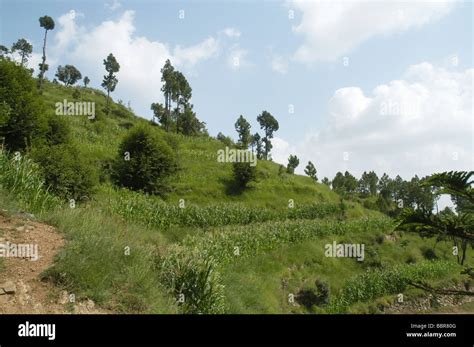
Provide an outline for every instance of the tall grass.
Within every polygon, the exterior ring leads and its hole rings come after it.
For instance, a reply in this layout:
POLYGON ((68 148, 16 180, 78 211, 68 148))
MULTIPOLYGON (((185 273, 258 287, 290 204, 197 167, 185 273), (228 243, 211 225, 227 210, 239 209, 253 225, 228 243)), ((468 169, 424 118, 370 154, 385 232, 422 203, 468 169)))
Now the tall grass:
POLYGON ((43 177, 37 164, 27 157, 22 155, 14 156, 10 156, 7 152, 0 149, 0 187, 11 193, 18 202, 22 208, 29 212, 40 213, 44 212, 60 205, 60 200, 48 191, 48 187, 45 186, 43 177))
POLYGON ((184 313, 195 314, 224 313, 225 309, 224 296, 224 287, 221 283, 220 276, 216 269, 216 264, 213 258, 208 258, 204 259, 189 252, 185 254, 176 253, 172 253, 168 256, 158 260, 160 267, 160 280, 166 287, 170 289, 171 295, 175 297, 180 311, 184 313))
POLYGON ((116 218, 112 218, 99 210, 91 208, 82 208, 68 209, 64 208, 48 214, 46 221, 60 230, 65 234, 68 246, 61 250, 53 267, 49 269, 45 275, 53 280, 56 284, 73 293, 80 299, 90 298, 100 305, 113 305, 113 309, 120 312, 151 313, 171 313, 176 312, 172 299, 167 296, 159 279, 154 261, 158 249, 164 245, 164 239, 160 233, 129 223, 125 224, 116 218))
POLYGON ((349 221, 317 221, 307 220, 270 222, 245 226, 230 226, 207 233, 202 236, 193 236, 185 238, 182 243, 169 248, 167 254, 159 256, 157 260, 160 270, 160 277, 174 297, 182 294, 189 301, 181 304, 182 311, 186 313, 219 313, 224 311, 223 289, 218 272, 222 270, 225 265, 240 259, 252 257, 276 248, 284 244, 301 242, 331 234, 343 235, 347 232, 355 232, 388 230, 392 228, 392 221, 388 218, 382 218, 370 220, 364 219, 349 221))
POLYGON ((354 278, 348 281, 334 300, 331 301, 327 312, 338 313, 343 313, 349 306, 358 302, 366 302, 385 295, 400 293, 406 289, 409 281, 418 281, 423 280, 438 279, 451 273, 459 266, 455 263, 446 261, 426 261, 414 264, 407 264, 397 265, 388 269, 376 270, 370 269, 365 273, 354 278))
POLYGON ((297 205, 293 208, 289 208, 283 212, 262 207, 256 208, 234 203, 215 204, 205 206, 187 205, 183 208, 177 205, 168 204, 156 198, 122 189, 118 191, 111 191, 107 206, 112 213, 120 215, 126 220, 140 223, 161 229, 167 228, 173 225, 188 227, 214 227, 238 224, 246 225, 248 224, 273 220, 296 219, 312 219, 328 217, 340 213, 339 204, 326 203, 297 205))
POLYGON ((204 258, 213 257, 220 264, 226 264, 241 258, 248 258, 277 248, 282 245, 301 242, 330 235, 341 235, 351 232, 357 233, 364 232, 387 231, 393 229, 393 223, 387 216, 369 219, 365 218, 344 221, 326 220, 292 220, 271 222, 256 224, 250 227, 242 226, 232 226, 207 233, 202 236, 189 236, 184 239, 182 244, 187 249, 199 249, 202 253, 204 258))

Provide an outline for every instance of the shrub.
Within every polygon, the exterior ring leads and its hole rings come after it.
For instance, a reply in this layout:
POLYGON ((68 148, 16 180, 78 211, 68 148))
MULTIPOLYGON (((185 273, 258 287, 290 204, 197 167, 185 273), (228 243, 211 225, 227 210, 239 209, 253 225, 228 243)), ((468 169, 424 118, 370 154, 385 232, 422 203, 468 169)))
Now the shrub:
POLYGON ((184 256, 179 253, 172 253, 166 257, 158 260, 160 264, 160 277, 162 282, 168 287, 175 298, 182 312, 194 314, 224 313, 224 288, 220 281, 219 275, 215 270, 216 267, 212 258, 203 259, 198 255, 188 254, 184 256))
POLYGON ((252 166, 250 163, 244 162, 234 162, 233 165, 233 173, 235 181, 236 181, 240 188, 246 188, 248 184, 256 179, 256 166, 252 166))
POLYGON ((4 59, 0 59, 0 104, 3 105, 0 114, 0 138, 3 138, 7 149, 14 151, 23 150, 32 143, 33 139, 41 139, 46 131, 47 125, 45 115, 45 109, 37 91, 36 85, 29 71, 11 61, 4 59))
POLYGON ((114 173, 113 177, 118 185, 134 190, 141 190, 148 193, 157 194, 164 194, 168 189, 167 180, 171 174, 175 172, 177 168, 177 163, 175 154, 168 144, 160 139, 146 127, 142 127, 133 128, 120 144, 118 155, 114 164, 114 173))
POLYGON ((92 166, 79 152, 76 148, 71 145, 64 144, 60 145, 47 147, 42 147, 35 149, 32 153, 36 162, 38 162, 43 171, 46 183, 51 189, 56 194, 62 198, 69 199, 74 199, 78 201, 84 200, 90 198, 98 181, 96 173, 92 168, 92 166))
POLYGON ((72 93, 73 100, 74 99, 79 99, 81 95, 79 89, 76 89, 76 87, 72 93))
POLYGON ((423 247, 422 249, 422 253, 425 259, 432 260, 434 260, 438 258, 434 249, 433 248, 423 247))
POLYGON ((63 116, 55 116, 57 115, 48 117, 47 123, 48 127, 45 136, 45 140, 48 145, 54 145, 65 144, 70 141, 70 128, 68 124, 64 119, 63 116))
POLYGON ((216 139, 220 141, 224 144, 229 147, 234 147, 235 145, 232 139, 228 136, 226 136, 220 132, 219 132, 216 138, 216 139))

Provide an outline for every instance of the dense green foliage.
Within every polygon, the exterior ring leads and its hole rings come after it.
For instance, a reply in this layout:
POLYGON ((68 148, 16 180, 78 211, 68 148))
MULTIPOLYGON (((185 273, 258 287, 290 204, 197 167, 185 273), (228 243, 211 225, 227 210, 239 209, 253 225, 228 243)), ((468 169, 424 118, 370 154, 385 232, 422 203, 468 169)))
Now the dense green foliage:
POLYGON ((73 199, 76 201, 81 201, 90 199, 98 182, 98 175, 87 158, 81 156, 78 150, 74 146, 66 144, 51 146, 44 146, 34 150, 32 155, 36 162, 41 166, 46 183, 55 194, 64 199, 73 199))
POLYGON ((36 85, 29 71, 6 59, 0 59, 0 105, 3 105, 0 118, 0 143, 3 141, 7 148, 11 151, 23 150, 34 142, 43 137, 47 128, 47 118, 45 115, 45 108, 41 100, 37 91, 36 85))
POLYGON ((156 136, 146 127, 133 128, 123 140, 119 148, 118 154, 114 164, 114 178, 119 185, 134 190, 141 190, 148 193, 163 194, 167 191, 167 179, 177 168, 176 155, 168 144, 156 136))
POLYGON ((248 184, 256 179, 257 172, 256 167, 247 162, 233 162, 233 172, 234 178, 240 188, 246 188, 248 184))
POLYGON ((65 86, 71 86, 81 79, 82 79, 82 75, 81 73, 77 68, 72 65, 67 65, 63 66, 59 65, 57 69, 57 71, 55 75, 59 81, 63 82, 65 86))

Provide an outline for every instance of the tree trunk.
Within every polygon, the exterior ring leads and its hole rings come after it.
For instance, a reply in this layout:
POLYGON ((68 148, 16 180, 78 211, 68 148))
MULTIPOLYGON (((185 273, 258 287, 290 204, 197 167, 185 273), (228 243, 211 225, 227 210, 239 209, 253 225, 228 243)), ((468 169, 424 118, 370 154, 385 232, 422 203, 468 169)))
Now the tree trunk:
POLYGON ((42 83, 44 76, 45 69, 46 53, 45 53, 46 48, 47 32, 49 30, 45 30, 44 42, 43 47, 43 51, 42 64, 40 68, 39 85, 40 90, 42 87, 42 83))
POLYGON ((109 108, 110 100, 110 89, 107 89, 107 115, 109 115, 110 111, 110 106, 109 108))
POLYGON ((466 257, 467 241, 468 240, 462 240, 462 244, 461 246, 462 250, 462 254, 461 263, 459 264, 463 265, 466 257))

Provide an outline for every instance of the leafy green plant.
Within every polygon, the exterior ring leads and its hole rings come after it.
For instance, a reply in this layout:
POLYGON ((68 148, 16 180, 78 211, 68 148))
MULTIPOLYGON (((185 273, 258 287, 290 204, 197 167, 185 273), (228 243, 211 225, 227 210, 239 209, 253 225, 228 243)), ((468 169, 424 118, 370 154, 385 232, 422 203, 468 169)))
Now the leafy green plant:
POLYGON ((40 173, 40 167, 29 158, 18 153, 13 156, 9 156, 7 152, 0 150, 0 187, 12 193, 24 209, 36 213, 40 213, 55 207, 59 206, 60 202, 58 198, 53 195, 45 184, 44 180, 40 173))
POLYGON ((160 266, 160 279, 170 290, 173 296, 175 297, 179 307, 183 313, 198 314, 219 313, 223 313, 225 309, 224 300, 224 287, 220 282, 220 278, 216 268, 215 261, 211 258, 204 259, 196 255, 189 253, 183 257, 183 253, 172 253, 168 256, 159 260, 160 266))
POLYGON ((147 127, 137 127, 130 130, 129 134, 125 137, 120 145, 116 160, 114 166, 114 179, 118 185, 135 190, 140 190, 148 193, 157 194, 164 194, 167 190, 167 178, 176 171, 177 167, 176 155, 167 143, 159 138, 147 127))
POLYGON ((55 194, 64 199, 73 199, 77 201, 86 200, 91 197, 98 182, 97 174, 90 163, 79 152, 76 148, 71 145, 62 145, 38 148, 33 151, 34 160, 38 162, 44 173, 45 180, 55 194))

